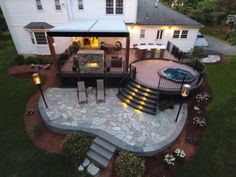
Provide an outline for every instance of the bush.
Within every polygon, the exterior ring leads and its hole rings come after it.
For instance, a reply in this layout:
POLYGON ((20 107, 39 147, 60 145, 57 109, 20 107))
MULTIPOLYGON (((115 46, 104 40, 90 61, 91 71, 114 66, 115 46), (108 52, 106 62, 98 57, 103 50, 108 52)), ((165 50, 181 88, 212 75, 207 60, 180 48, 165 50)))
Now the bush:
POLYGON ((145 167, 144 165, 144 161, 142 158, 138 157, 135 155, 131 153, 125 151, 121 151, 119 154, 118 158, 116 160, 115 165, 115 169, 119 176, 124 177, 142 177, 144 174, 145 167))
POLYGON ((235 31, 231 32, 231 33, 228 40, 232 45, 236 45, 236 31, 235 31))
POLYGON ((32 130, 34 134, 34 135, 38 136, 42 135, 44 128, 42 124, 38 124, 34 126, 32 130))
POLYGON ((184 63, 185 64, 193 68, 199 72, 199 73, 203 73, 205 70, 205 64, 200 61, 201 60, 195 59, 193 59, 189 61, 184 63))
POLYGON ((174 152, 175 157, 179 159, 184 159, 186 155, 184 150, 182 149, 177 148, 174 152))
POLYGON ((23 55, 17 55, 14 59, 16 64, 19 65, 21 65, 25 63, 25 60, 23 55))
POLYGON ((173 154, 166 154, 164 157, 164 158, 163 162, 168 166, 174 166, 175 164, 176 159, 173 154))
POLYGON ((195 47, 192 53, 192 56, 195 58, 199 58, 197 59, 201 58, 200 59, 208 56, 204 53, 204 50, 200 47, 195 47))
POLYGON ((51 59, 49 57, 45 56, 40 56, 32 57, 34 56, 30 56, 26 58, 25 61, 26 64, 33 64, 31 63, 36 64, 51 64, 51 59))
POLYGON ((35 58, 31 56, 30 56, 26 58, 25 61, 26 64, 33 64, 31 63, 37 64, 35 62, 35 58))
POLYGON ((74 133, 69 134, 66 138, 62 145, 62 149, 63 153, 65 156, 66 160, 71 161, 74 163, 81 163, 84 159, 88 150, 89 150, 89 146, 91 145, 91 139, 88 137, 77 132, 72 132, 74 133))
POLYGON ((163 111, 167 109, 173 109, 175 104, 176 103, 172 100, 161 100, 159 103, 159 110, 162 111, 163 111))

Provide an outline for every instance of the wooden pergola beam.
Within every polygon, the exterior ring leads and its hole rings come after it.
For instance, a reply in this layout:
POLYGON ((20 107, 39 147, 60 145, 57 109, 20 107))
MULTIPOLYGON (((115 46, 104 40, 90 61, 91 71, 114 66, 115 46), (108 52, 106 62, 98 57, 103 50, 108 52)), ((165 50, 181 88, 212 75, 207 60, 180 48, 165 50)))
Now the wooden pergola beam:
POLYGON ((53 37, 47 36, 48 43, 51 55, 51 59, 53 64, 55 68, 55 71, 58 72, 58 64, 56 60, 56 54, 54 44, 55 44, 54 41, 53 37))
POLYGON ((128 72, 129 64, 129 59, 130 45, 130 37, 126 37, 126 54, 125 59, 126 57, 126 64, 125 71, 128 72))

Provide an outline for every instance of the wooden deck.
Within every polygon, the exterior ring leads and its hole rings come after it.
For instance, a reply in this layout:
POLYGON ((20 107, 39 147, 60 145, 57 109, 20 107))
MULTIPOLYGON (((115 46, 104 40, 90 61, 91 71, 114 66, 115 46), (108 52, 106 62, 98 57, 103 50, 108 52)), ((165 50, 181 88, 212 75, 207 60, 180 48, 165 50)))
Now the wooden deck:
POLYGON ((159 80, 160 82, 159 90, 173 92, 179 92, 181 87, 182 83, 175 82, 160 76, 158 73, 162 70, 169 67, 172 68, 177 68, 182 69, 189 72, 190 73, 196 78, 193 82, 187 84, 190 84, 192 89, 194 89, 199 86, 197 86, 198 79, 200 75, 197 71, 190 67, 186 65, 171 61, 163 60, 158 60, 155 59, 151 60, 145 60, 137 62, 132 65, 136 67, 137 74, 136 72, 136 81, 143 85, 156 89, 158 88, 159 80))

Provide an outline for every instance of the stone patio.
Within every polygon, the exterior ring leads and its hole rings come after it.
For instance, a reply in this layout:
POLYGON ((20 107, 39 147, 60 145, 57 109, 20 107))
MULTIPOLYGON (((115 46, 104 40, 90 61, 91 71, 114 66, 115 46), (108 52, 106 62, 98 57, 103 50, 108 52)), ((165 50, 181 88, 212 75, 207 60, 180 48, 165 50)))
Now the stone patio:
POLYGON ((163 149, 174 141, 182 130, 187 116, 187 105, 183 106, 177 124, 175 121, 176 115, 179 107, 177 104, 173 110, 167 110, 163 112, 159 111, 155 116, 144 113, 137 112, 132 108, 124 106, 116 96, 117 92, 117 89, 106 89, 106 98, 105 102, 96 103, 94 88, 88 96, 88 103, 80 104, 78 103, 77 90, 72 88, 68 89, 58 88, 50 88, 44 93, 49 107, 50 108, 46 109, 41 98, 39 102, 39 108, 42 116, 48 127, 57 132, 66 133, 77 130, 89 133, 111 142, 119 148, 131 151, 140 152, 152 152, 163 149))

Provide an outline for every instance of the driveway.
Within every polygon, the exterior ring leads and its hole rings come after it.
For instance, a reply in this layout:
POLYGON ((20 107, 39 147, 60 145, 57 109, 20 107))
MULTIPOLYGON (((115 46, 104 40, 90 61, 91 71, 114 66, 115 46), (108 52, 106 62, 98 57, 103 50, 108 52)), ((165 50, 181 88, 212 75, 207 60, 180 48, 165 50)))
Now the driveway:
POLYGON ((228 43, 225 41, 218 39, 215 38, 210 36, 205 35, 205 37, 207 40, 209 44, 209 48, 205 48, 208 49, 210 49, 218 52, 224 55, 236 55, 236 46, 232 46, 228 43))

